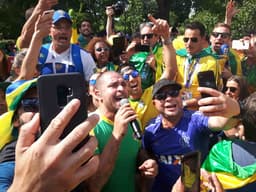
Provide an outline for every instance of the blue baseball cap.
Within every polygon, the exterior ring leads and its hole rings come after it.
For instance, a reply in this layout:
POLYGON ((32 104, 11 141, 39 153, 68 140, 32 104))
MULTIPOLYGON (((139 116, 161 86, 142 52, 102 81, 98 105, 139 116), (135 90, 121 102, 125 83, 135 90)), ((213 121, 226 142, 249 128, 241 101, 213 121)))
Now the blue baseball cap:
POLYGON ((71 24, 72 22, 70 15, 66 12, 62 10, 56 10, 53 15, 53 24, 54 24, 60 20, 63 19, 65 19, 68 20, 71 24))

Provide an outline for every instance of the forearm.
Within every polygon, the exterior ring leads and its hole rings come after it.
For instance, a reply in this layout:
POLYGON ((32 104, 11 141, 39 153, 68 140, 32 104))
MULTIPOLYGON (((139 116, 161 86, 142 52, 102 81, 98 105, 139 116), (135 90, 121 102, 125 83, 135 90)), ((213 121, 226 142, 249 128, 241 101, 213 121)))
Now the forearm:
POLYGON ((112 25, 112 16, 108 16, 107 19, 106 29, 107 39, 113 34, 112 25))
POLYGON ((26 22, 23 27, 21 32, 20 39, 20 48, 28 48, 32 37, 34 32, 35 24, 39 15, 42 14, 44 10, 39 6, 36 6, 32 14, 26 22))
POLYGON ((119 149, 120 143, 121 145, 121 140, 117 139, 112 135, 109 140, 102 153, 101 155, 100 153, 100 162, 98 170, 96 173, 96 174, 86 181, 88 187, 88 191, 93 192, 100 191, 107 182, 114 168, 116 160, 118 155, 119 149))
POLYGON ((165 64, 165 70, 162 75, 162 78, 166 78, 172 80, 174 80, 176 76, 177 70, 176 53, 174 48, 171 42, 167 44, 163 44, 163 60, 165 64))
POLYGON ((237 124, 239 120, 235 118, 228 118, 217 116, 213 117, 209 117, 208 125, 210 129, 215 130, 227 130, 237 125, 237 124))
POLYGON ((41 46, 42 44, 43 38, 39 32, 35 32, 32 37, 31 43, 29 47, 26 55, 22 63, 20 74, 18 78, 19 79, 25 79, 27 80, 32 79, 36 70, 36 67, 38 63, 38 59, 40 51, 41 46))

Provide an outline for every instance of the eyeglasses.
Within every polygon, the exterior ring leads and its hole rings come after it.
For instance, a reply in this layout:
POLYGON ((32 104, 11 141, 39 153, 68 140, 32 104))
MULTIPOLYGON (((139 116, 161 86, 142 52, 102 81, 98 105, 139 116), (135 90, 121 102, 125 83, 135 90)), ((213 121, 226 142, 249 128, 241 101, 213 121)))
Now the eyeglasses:
POLYGON ((229 91, 233 93, 236 92, 237 88, 235 87, 225 87, 224 90, 225 93, 227 90, 231 90, 229 91))
POLYGON ((151 33, 152 34, 144 34, 140 35, 141 39, 145 39, 143 38, 147 37, 147 39, 150 39, 155 35, 151 33))
POLYGON ((220 36, 220 37, 225 39, 229 37, 230 35, 230 33, 222 33, 216 32, 212 32, 212 36, 216 38, 220 36))
POLYGON ((22 106, 24 111, 27 112, 38 112, 39 110, 39 102, 38 98, 25 98, 27 99, 23 99, 21 100, 21 104, 22 106))
POLYGON ((128 81, 130 76, 133 76, 131 77, 135 78, 139 76, 139 72, 135 70, 134 69, 131 73, 127 74, 123 74, 123 79, 127 81, 128 81))
POLYGON ((95 49, 98 53, 99 52, 105 51, 105 52, 109 51, 109 48, 107 47, 103 48, 97 48, 95 49))
POLYGON ((183 40, 186 44, 190 39, 191 42, 196 43, 198 42, 198 38, 194 37, 191 38, 185 37, 184 36, 183 40))
POLYGON ((165 100, 168 96, 173 97, 177 97, 179 94, 179 90, 169 90, 171 91, 160 92, 162 93, 157 93, 154 97, 154 99, 161 100, 165 100))

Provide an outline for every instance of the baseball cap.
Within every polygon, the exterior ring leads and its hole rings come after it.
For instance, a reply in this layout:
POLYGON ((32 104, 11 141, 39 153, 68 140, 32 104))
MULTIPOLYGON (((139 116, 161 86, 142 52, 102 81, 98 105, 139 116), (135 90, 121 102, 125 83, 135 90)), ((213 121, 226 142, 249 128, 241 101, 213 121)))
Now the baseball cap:
POLYGON ((34 80, 22 80, 14 82, 7 87, 6 92, 6 101, 8 109, 8 111, 0 116, 0 150, 6 144, 16 139, 17 137, 17 130, 13 129, 12 122, 14 114, 17 109, 20 102, 27 91, 31 88, 36 86, 37 79, 32 79, 34 80))
POLYGON ((172 87, 177 90, 179 90, 183 87, 182 86, 174 81, 164 78, 162 79, 161 79, 154 84, 153 87, 152 96, 154 97, 159 91, 160 90, 164 87, 169 86, 167 87, 172 87))
POLYGON ((53 24, 54 24, 60 20, 63 19, 65 19, 68 20, 71 24, 72 22, 70 15, 66 12, 62 10, 56 10, 53 15, 53 24))

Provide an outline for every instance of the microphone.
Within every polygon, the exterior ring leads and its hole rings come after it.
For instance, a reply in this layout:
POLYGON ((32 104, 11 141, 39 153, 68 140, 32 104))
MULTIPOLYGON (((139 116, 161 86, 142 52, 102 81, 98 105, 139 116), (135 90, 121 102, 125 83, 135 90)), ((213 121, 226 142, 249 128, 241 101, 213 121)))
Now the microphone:
MULTIPOLYGON (((142 132, 140 128, 140 126, 137 120, 135 119, 136 120, 132 120, 130 123, 131 126, 135 137, 137 139, 141 139, 142 137, 142 132)), ((125 104, 129 103, 129 102, 127 98, 123 98, 122 100, 121 98, 120 104, 121 106, 125 104)))
POLYGON ((220 50, 220 54, 223 55, 227 55, 229 50, 229 46, 227 44, 223 44, 222 46, 221 44, 220 50))

